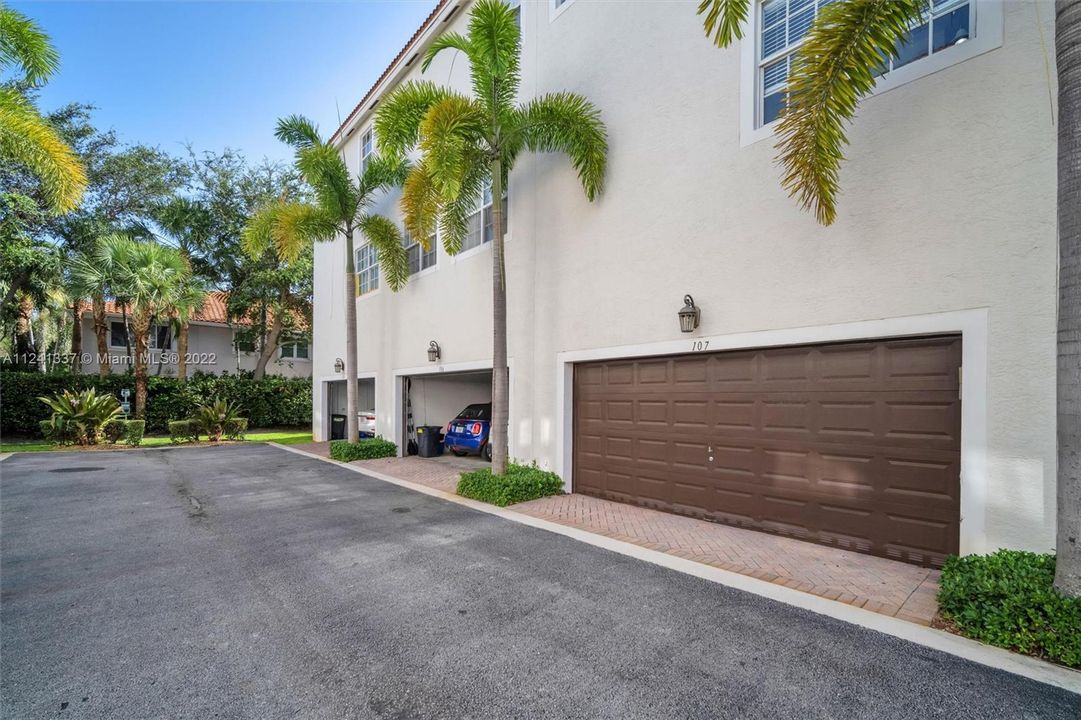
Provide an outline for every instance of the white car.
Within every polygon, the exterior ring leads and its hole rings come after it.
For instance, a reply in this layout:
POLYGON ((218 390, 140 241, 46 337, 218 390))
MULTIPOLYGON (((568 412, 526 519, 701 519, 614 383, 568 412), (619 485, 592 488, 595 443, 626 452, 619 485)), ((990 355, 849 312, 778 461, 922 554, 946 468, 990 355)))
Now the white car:
POLYGON ((374 410, 358 411, 358 423, 359 433, 361 437, 374 437, 376 432, 376 416, 374 410))

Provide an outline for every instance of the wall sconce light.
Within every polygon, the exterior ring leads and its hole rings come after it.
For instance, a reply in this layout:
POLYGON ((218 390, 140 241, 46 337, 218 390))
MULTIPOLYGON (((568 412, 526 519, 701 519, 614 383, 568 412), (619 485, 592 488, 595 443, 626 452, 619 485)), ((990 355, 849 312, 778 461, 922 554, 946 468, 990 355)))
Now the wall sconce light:
POLYGON ((340 373, 344 372, 345 366, 344 361, 340 358, 336 358, 334 364, 334 368, 336 373, 340 373))
POLYGON ((429 362, 435 362, 441 358, 441 351, 440 347, 436 341, 431 340, 427 351, 429 362))
POLYGON ((681 331, 684 333, 690 333, 699 326, 700 318, 700 310, 695 304, 692 296, 688 294, 684 296, 684 307, 679 310, 678 313, 681 331))

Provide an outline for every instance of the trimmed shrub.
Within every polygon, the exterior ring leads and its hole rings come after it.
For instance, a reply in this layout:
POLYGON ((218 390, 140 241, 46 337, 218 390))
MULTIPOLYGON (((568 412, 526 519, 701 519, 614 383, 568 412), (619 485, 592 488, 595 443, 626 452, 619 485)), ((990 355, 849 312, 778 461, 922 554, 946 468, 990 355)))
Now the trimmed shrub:
POLYGON ((529 465, 508 463, 506 475, 495 477, 489 467, 462 473, 457 488, 457 494, 502 507, 542 497, 563 493, 563 481, 557 474, 540 469, 535 462, 529 465))
POLYGON ((396 444, 381 437, 363 439, 353 442, 346 440, 335 440, 330 443, 330 457, 335 460, 346 462, 357 460, 393 457, 397 456, 397 448, 396 444))
POLYGON ((171 441, 174 444, 193 442, 197 442, 199 438, 198 428, 189 420, 168 421, 168 429, 171 441))
POLYGON ((125 422, 125 431, 124 435, 125 441, 129 446, 135 447, 140 445, 142 441, 145 429, 146 422, 143 420, 132 419, 125 422))
MULTIPOLYGON (((259 380, 233 375, 217 375, 196 372, 184 384, 175 378, 154 376, 148 377, 148 396, 146 422, 146 432, 166 432, 170 420, 189 417, 197 407, 219 398, 235 404, 249 421, 250 428, 307 426, 311 424, 312 384, 310 378, 290 378, 272 376, 259 380)), ((2 369, 8 366, 0 365, 0 384, 3 388, 3 402, 0 406, 0 434, 6 436, 36 436, 40 434, 40 421, 48 419, 50 411, 35 398, 68 390, 77 391, 95 387, 99 393, 119 398, 121 389, 134 389, 134 379, 128 374, 118 374, 100 378, 95 375, 77 375, 57 373, 24 372, 2 369)))
POLYGON ((232 440, 244 440, 248 425, 248 418, 236 418, 224 424, 224 432, 227 439, 232 440))
POLYGON ((111 444, 116 444, 125 436, 126 430, 126 421, 122 419, 118 419, 107 424, 103 429, 103 436, 106 441, 111 444))
POLYGON ((953 623, 961 634, 986 643, 1037 656, 1072 667, 1081 667, 1081 598, 1067 598, 1054 589, 1055 555, 1020 551, 1001 550, 988 556, 949 557, 943 566, 938 601, 942 616, 953 623))

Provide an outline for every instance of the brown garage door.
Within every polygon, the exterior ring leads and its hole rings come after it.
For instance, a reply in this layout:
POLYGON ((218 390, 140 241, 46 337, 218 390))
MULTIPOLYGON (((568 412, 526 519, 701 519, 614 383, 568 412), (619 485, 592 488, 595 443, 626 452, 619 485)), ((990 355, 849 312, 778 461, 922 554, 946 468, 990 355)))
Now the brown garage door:
POLYGON ((960 413, 959 384, 961 339, 953 336, 764 349, 579 364, 574 371, 574 487, 575 491, 922 564, 941 565, 945 555, 958 551, 959 523, 960 413))

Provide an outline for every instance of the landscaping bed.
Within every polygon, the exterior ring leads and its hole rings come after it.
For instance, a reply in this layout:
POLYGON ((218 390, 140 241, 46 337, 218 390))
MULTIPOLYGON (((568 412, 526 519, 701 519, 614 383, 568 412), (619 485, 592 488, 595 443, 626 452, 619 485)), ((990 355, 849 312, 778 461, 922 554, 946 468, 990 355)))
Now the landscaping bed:
POLYGON ((941 620, 935 623, 936 627, 986 643, 1074 668, 1081 668, 1081 598, 1067 598, 1054 589, 1055 555, 1009 550, 1000 550, 993 554, 949 558, 943 566, 938 597, 941 620))
POLYGON ((457 488, 457 494, 466 497, 502 507, 539 498, 563 493, 563 480, 554 473, 540 469, 536 464, 524 465, 508 462, 506 474, 501 476, 493 475, 490 467, 462 473, 457 488))

